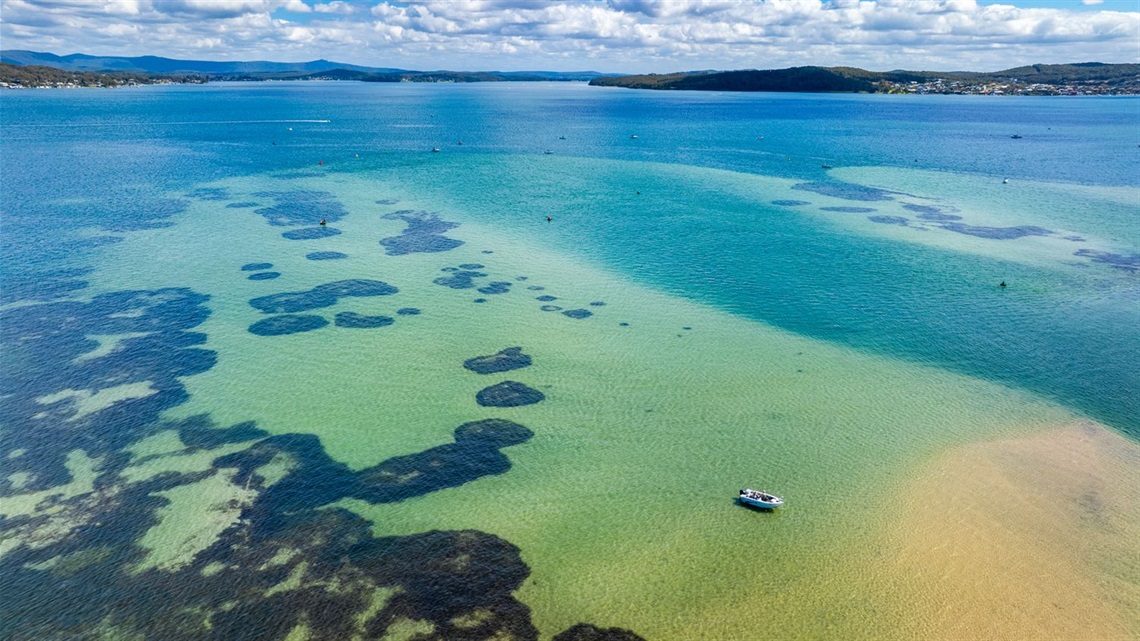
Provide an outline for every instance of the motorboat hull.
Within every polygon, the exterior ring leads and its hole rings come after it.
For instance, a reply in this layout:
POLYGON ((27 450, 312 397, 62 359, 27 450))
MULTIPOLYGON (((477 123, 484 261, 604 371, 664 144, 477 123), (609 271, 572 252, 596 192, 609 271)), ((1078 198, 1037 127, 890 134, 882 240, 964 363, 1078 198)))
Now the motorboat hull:
POLYGON ((783 500, 777 497, 771 497, 774 499, 770 501, 749 497, 741 494, 739 497, 740 502, 746 505, 759 508, 767 509, 771 509, 783 506, 783 500))
POLYGON ((772 502, 755 499, 740 497, 741 503, 753 507, 768 509, 771 509, 779 507, 783 505, 782 501, 778 502, 772 501, 772 502))

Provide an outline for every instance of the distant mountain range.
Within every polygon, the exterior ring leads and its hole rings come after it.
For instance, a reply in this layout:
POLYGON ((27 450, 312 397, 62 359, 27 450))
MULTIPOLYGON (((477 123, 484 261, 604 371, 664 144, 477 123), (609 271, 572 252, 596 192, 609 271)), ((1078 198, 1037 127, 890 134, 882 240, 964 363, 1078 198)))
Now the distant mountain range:
POLYGON ((203 82, 211 80, 344 80, 373 82, 589 81, 591 85, 643 89, 769 92, 962 93, 1031 94, 1140 94, 1140 64, 1108 64, 1095 62, 1052 65, 1031 65, 995 72, 869 71, 852 67, 828 67, 810 66, 771 70, 699 71, 664 74, 632 75, 605 74, 592 71, 568 72, 538 71, 424 71, 360 66, 325 60, 292 63, 264 61, 202 61, 173 59, 155 56, 122 57, 73 54, 64 56, 24 50, 0 50, 0 82, 10 86, 110 86, 164 82, 203 82))
POLYGON ((1 50, 0 62, 16 66, 43 66, 71 72, 113 73, 118 72, 160 74, 170 76, 204 76, 215 80, 326 79, 389 82, 411 81, 422 82, 538 81, 589 80, 606 75, 592 71, 570 72, 535 71, 512 72, 426 71, 368 67, 325 60, 291 63, 263 61, 202 61, 173 59, 155 56, 122 57, 75 54, 60 56, 49 53, 20 50, 1 50))
POLYGON ((1024 66, 996 72, 966 72, 896 71, 876 72, 850 67, 827 67, 809 66, 775 70, 706 71, 606 77, 592 79, 590 85, 646 89, 763 92, 905 92, 909 86, 922 86, 934 91, 941 89, 946 93, 967 93, 963 88, 978 88, 974 92, 983 92, 984 87, 999 84, 1012 87, 1015 92, 1032 92, 1025 88, 1037 85, 1062 86, 1087 90, 1094 84, 1100 93, 1136 93, 1140 88, 1140 64, 1110 64, 1091 62, 1069 64, 1024 66))

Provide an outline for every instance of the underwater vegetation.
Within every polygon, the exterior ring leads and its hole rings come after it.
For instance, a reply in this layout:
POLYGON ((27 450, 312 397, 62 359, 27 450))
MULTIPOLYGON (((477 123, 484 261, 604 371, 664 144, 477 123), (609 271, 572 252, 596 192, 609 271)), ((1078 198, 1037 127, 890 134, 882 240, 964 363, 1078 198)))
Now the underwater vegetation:
MULTIPOLYGON (((433 531, 405 536, 374 537, 366 519, 327 504, 347 497, 374 503, 396 502, 510 471, 511 461, 501 450, 527 442, 534 434, 519 423, 495 418, 467 422, 455 428, 453 441, 355 471, 329 457, 317 437, 307 434, 269 435, 250 421, 222 428, 205 415, 164 422, 159 414, 188 400, 181 378, 210 370, 217 354, 201 347, 207 337, 193 330, 209 317, 208 296, 183 288, 105 293, 89 300, 32 304, 0 311, 0 343, 13 366, 0 372, 0 416, 7 428, 0 447, 5 473, 0 492, 6 502, 36 496, 34 503, 0 517, 0 576, 4 577, 4 598, 0 603, 0 637, 14 641, 110 638, 253 640, 380 638, 414 629, 418 638, 537 640, 529 608, 512 596, 530 573, 516 546, 494 535, 473 530, 433 531), (161 527, 173 491, 218 495, 200 516, 205 536, 188 538, 175 558, 163 558, 145 544, 149 533, 161 527), (130 451, 141 440, 166 436, 178 445, 170 452, 141 456, 130 451), (191 457, 206 461, 194 470, 147 470, 150 463, 191 457), (85 464, 92 477, 87 488, 72 474, 85 464)), ((342 296, 377 295, 391 287, 376 281, 341 281, 254 305, 271 310, 308 306, 342 296)), ((559 641, 627 641, 641 639, 631 631, 582 623, 557 634, 559 641)), ((515 347, 469 361, 494 369, 531 361, 515 347)), ((520 383, 506 382, 492 395, 512 406, 542 394, 520 383)), ((278 328, 317 317, 298 315, 263 319, 278 328)))
POLYGON ((406 221, 407 226, 401 235, 384 238, 379 241, 385 248, 388 255, 403 255, 413 253, 425 253, 449 251, 463 244, 463 241, 441 235, 447 231, 458 227, 459 223, 442 220, 437 214, 422 211, 402 210, 382 216, 386 219, 406 221))

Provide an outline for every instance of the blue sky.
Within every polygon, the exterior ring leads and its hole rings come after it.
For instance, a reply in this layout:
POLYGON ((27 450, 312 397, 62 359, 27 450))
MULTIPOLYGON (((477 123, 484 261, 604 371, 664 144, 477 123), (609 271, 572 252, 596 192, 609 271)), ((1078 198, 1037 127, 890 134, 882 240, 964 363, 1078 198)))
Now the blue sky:
POLYGON ((1140 62, 1140 0, 786 0, 0 0, 0 37, 4 48, 107 55, 152 55, 213 60, 308 60, 321 58, 372 66, 423 69, 530 69, 656 72, 696 69, 773 68, 808 64, 857 66, 870 69, 997 70, 1025 64, 1087 61, 1140 62))

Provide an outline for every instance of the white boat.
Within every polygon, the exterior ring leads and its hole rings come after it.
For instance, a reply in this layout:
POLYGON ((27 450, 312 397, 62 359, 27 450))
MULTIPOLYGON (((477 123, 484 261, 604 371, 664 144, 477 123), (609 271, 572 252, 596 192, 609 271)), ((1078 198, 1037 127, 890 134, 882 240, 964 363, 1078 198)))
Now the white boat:
POLYGON ((782 498, 771 495, 765 492, 751 489, 741 489, 739 495, 739 501, 744 504, 755 507, 770 509, 782 506, 784 502, 782 498))

